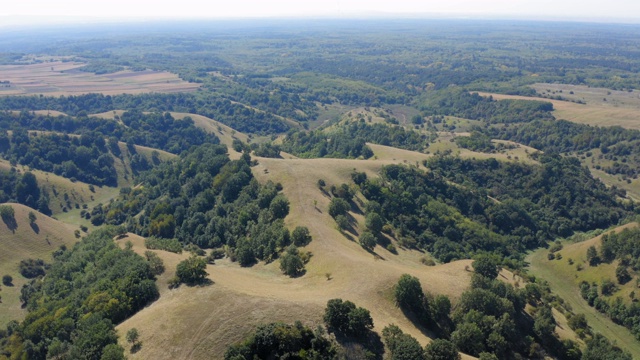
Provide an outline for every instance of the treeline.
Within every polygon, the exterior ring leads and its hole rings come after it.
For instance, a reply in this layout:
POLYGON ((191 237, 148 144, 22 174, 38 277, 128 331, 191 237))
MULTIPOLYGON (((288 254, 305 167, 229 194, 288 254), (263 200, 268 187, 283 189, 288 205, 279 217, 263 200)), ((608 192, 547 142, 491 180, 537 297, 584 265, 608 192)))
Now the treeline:
POLYGON ((54 253, 54 262, 45 277, 36 278, 22 287, 21 298, 29 312, 22 323, 10 322, 6 329, 0 331, 0 351, 5 358, 51 359, 55 358, 86 359, 100 359, 109 354, 109 359, 124 359, 124 349, 117 344, 117 336, 114 326, 138 311, 158 297, 158 291, 149 262, 129 249, 121 250, 112 239, 123 229, 108 227, 94 231, 71 249, 61 248, 54 253))
POLYGON ((13 168, 9 171, 0 171, 0 203, 16 202, 27 206, 37 210, 44 214, 51 215, 51 211, 48 206, 49 200, 48 192, 41 189, 38 185, 36 177, 30 172, 26 172, 21 175, 13 168))
MULTIPOLYGON (((597 127, 561 120, 557 121, 547 120, 536 120, 531 122, 508 127, 494 127, 482 129, 478 127, 477 130, 486 133, 489 137, 509 140, 524 144, 546 152, 566 153, 571 152, 579 152, 588 157, 592 156, 591 150, 600 150, 599 158, 612 161, 611 165, 602 167, 602 170, 614 175, 619 174, 636 178, 640 172, 637 165, 640 161, 640 131, 621 128, 617 126, 609 127, 597 127)), ((595 168, 601 168, 599 164, 595 168)))
POLYGON ((577 159, 551 155, 537 155, 540 166, 509 162, 500 162, 494 159, 480 160, 468 160, 450 157, 435 157, 424 162, 431 170, 458 184, 484 192, 498 201, 496 211, 490 222, 493 229, 502 234, 516 233, 526 237, 522 240, 527 243, 530 236, 535 236, 540 241, 569 236, 575 231, 585 231, 612 226, 624 218, 632 215, 635 211, 633 207, 625 207, 616 200, 618 194, 615 189, 608 188, 600 181, 592 177, 589 171, 581 166, 577 159), (528 229, 523 234, 523 227, 528 229))
POLYGON ((523 123, 541 119, 548 120, 553 120, 554 118, 551 112, 554 106, 548 102, 525 100, 501 100, 497 101, 490 97, 484 97, 460 88, 440 91, 426 98, 419 107, 425 116, 438 115, 454 116, 474 120, 482 120, 487 123, 494 124, 523 123))
POLYGON ((363 120, 340 125, 329 132, 318 130, 309 132, 293 131, 288 133, 281 146, 282 150, 300 157, 309 158, 327 157, 336 158, 357 158, 361 156, 366 159, 374 155, 371 149, 367 146, 366 142, 416 151, 424 149, 429 144, 429 138, 425 135, 421 135, 414 131, 407 130, 400 126, 390 126, 382 124, 368 124, 363 120))
POLYGON ((424 163, 431 171, 424 173, 411 167, 392 165, 383 168, 379 179, 358 180, 360 189, 371 205, 367 205, 367 214, 375 212, 391 225, 401 245, 424 247, 441 261, 467 258, 478 252, 491 252, 514 261, 513 266, 517 266, 525 250, 537 247, 558 236, 567 236, 574 232, 608 227, 633 214, 633 209, 627 209, 615 201, 615 193, 593 178, 574 160, 551 156, 541 156, 541 166, 499 162, 495 160, 465 160, 449 157, 435 157, 424 163))
POLYGON ((164 163, 143 174, 139 179, 143 186, 133 189, 126 189, 121 192, 121 196, 102 211, 92 215, 109 224, 125 224, 128 230, 142 235, 168 239, 177 238, 182 244, 194 244, 202 248, 219 248, 224 246, 229 250, 227 255, 244 266, 250 266, 258 260, 272 261, 278 258, 279 252, 292 243, 291 235, 282 220, 289 213, 289 204, 285 197, 279 193, 281 186, 270 182, 261 186, 251 174, 249 155, 245 154, 240 160, 230 161, 224 145, 203 145, 180 157, 178 161, 164 163))
POLYGON ((284 133, 291 127, 279 118, 268 112, 252 109, 223 97, 207 92, 194 94, 184 93, 167 94, 155 93, 150 94, 130 95, 125 94, 112 96, 99 94, 90 94, 74 96, 48 97, 28 96, 0 97, 0 110, 18 110, 22 111, 43 110, 53 110, 60 111, 73 116, 79 116, 94 113, 101 113, 116 110, 123 110, 145 112, 166 112, 170 111, 194 113, 215 119, 239 131, 260 134, 267 134, 284 133))
POLYGON ((115 155, 119 157, 118 141, 125 142, 130 146, 134 144, 166 151, 177 154, 188 149, 192 146, 207 143, 219 143, 218 138, 195 126, 193 120, 187 117, 181 120, 177 120, 169 113, 152 112, 147 114, 139 111, 127 111, 115 120, 92 117, 86 117, 84 113, 77 117, 63 116, 56 117, 37 115, 28 111, 24 111, 17 115, 7 112, 0 112, 0 129, 11 130, 17 129, 51 131, 80 135, 85 134, 95 137, 99 135, 109 139, 109 148, 115 155))
POLYGON ((117 186, 117 174, 112 156, 103 137, 89 133, 78 137, 66 135, 29 133, 25 130, 14 130, 10 138, 5 131, 0 131, 0 154, 14 164, 19 164, 69 178, 73 181, 78 180, 91 184, 113 186, 117 186))

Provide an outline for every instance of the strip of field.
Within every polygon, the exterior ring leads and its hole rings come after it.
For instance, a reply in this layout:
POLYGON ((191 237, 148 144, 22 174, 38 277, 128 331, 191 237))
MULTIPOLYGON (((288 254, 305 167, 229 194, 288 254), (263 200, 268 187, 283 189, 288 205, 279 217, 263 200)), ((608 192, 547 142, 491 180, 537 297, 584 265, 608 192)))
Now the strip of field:
POLYGON ((0 95, 32 95, 39 94, 52 96, 69 95, 78 95, 90 93, 101 93, 106 95, 133 94, 156 92, 166 93, 195 91, 200 85, 184 81, 174 74, 168 72, 148 70, 135 72, 128 70, 108 74, 98 75, 78 69, 86 64, 78 62, 61 62, 60 61, 25 65, 0 65, 0 95))
POLYGON ((555 100, 538 97, 530 97, 488 93, 478 93, 483 96, 491 96, 495 99, 500 100, 507 99, 534 100, 550 102, 555 106, 553 113, 556 118, 594 126, 619 126, 630 129, 640 129, 640 107, 617 105, 607 105, 600 103, 592 103, 580 104, 568 101, 555 100))
MULTIPOLYGON (((585 261, 577 256, 577 252, 585 254, 588 247, 599 242, 600 236, 586 241, 568 245, 567 244, 561 252, 564 258, 562 262, 558 260, 552 261, 547 260, 548 249, 540 249, 528 255, 527 260, 531 274, 548 281, 553 292, 563 298, 572 308, 575 313, 584 313, 591 328, 595 331, 614 341, 621 347, 630 352, 634 359, 640 359, 640 344, 630 332, 624 327, 616 324, 592 307, 581 297, 578 285, 581 276, 575 277, 575 271, 571 271, 564 265, 569 257, 573 257, 576 262, 585 261)), ((638 225, 634 223, 614 229, 619 231, 626 227, 638 225)))

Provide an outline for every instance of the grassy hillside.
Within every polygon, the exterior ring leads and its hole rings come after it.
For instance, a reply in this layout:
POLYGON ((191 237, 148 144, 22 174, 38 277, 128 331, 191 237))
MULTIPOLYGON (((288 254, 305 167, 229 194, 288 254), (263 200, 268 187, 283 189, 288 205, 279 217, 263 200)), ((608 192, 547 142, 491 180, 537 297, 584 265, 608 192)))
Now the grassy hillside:
MULTIPOLYGON (((290 228, 300 225, 308 226, 314 239, 304 250, 312 253, 311 261, 306 266, 307 272, 303 277, 291 279, 282 275, 277 261, 269 264, 261 263, 250 268, 244 268, 225 259, 207 267, 213 284, 205 287, 182 287, 168 292, 164 281, 170 277, 178 261, 186 256, 157 251, 165 262, 168 272, 160 277, 161 299, 123 323, 118 328, 121 335, 134 326, 140 331, 144 345, 132 358, 166 358, 191 359, 220 358, 229 344, 240 340, 260 322, 301 320, 310 325, 319 324, 327 300, 337 297, 350 300, 370 310, 378 333, 388 324, 394 323, 425 345, 429 340, 425 333, 413 325, 394 304, 392 290, 400 275, 408 273, 419 278, 424 288, 435 294, 445 294, 456 300, 469 283, 470 273, 464 270, 472 261, 465 260, 432 267, 425 266, 419 261, 426 254, 413 250, 399 249, 397 256, 378 246, 373 255, 367 252, 355 241, 348 239, 336 229, 335 221, 326 212, 330 199, 317 188, 317 180, 322 177, 328 185, 348 182, 354 168, 374 176, 382 165, 401 162, 400 151, 396 160, 280 159, 257 158, 259 165, 253 168, 254 174, 261 182, 272 180, 283 184, 285 194, 291 203, 291 209, 286 221, 290 228)), ((144 252, 141 239, 131 236, 135 251, 144 252)), ((361 215, 354 214, 361 227, 364 221, 361 215)))
POLYGON ((39 258, 51 262, 51 253, 65 243, 68 247, 77 241, 74 235, 75 227, 56 220, 25 206, 17 204, 6 204, 13 207, 15 212, 16 228, 10 228, 4 222, 0 222, 0 272, 0 276, 7 274, 13 276, 13 286, 6 286, 2 285, 0 309, 0 326, 4 326, 8 321, 21 319, 26 313, 21 307, 19 299, 21 286, 28 281, 18 271, 19 260, 31 258, 35 259, 39 258), (32 210, 36 214, 37 219, 33 225, 30 224, 28 215, 32 210))
MULTIPOLYGON (((548 281, 552 290, 570 304, 575 313, 583 313, 594 331, 602 334, 608 338, 616 341, 618 345, 629 351, 634 358, 640 358, 640 344, 628 330, 622 326, 614 324, 612 321, 589 305, 580 295, 579 284, 583 279, 590 282, 594 281, 598 283, 604 278, 615 280, 615 267, 617 263, 611 264, 602 264, 597 267, 589 267, 586 258, 586 250, 593 245, 599 247, 601 235, 585 241, 571 244, 564 244, 564 248, 557 253, 562 254, 562 260, 547 260, 548 249, 540 249, 530 254, 527 259, 530 264, 530 272, 534 275, 548 281), (583 270, 577 271, 576 267, 579 263, 583 264, 583 270), (574 260, 574 265, 569 265, 568 259, 574 260)), ((620 289, 614 296, 619 295, 627 299, 631 288, 635 286, 635 282, 631 281, 620 289)), ((636 222, 616 228, 612 231, 620 231, 628 227, 639 226, 636 222)))

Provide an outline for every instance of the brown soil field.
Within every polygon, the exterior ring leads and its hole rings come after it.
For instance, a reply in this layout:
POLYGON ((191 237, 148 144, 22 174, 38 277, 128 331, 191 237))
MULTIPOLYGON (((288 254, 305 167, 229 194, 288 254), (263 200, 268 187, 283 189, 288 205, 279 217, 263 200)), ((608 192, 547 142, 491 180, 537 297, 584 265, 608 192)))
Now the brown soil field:
POLYGON ((109 74, 98 75, 78 70, 86 64, 79 62, 57 62, 22 65, 0 65, 0 80, 10 82, 10 87, 0 87, 0 95, 29 95, 40 94, 52 96, 69 95, 78 95, 90 93, 101 93, 107 95, 148 93, 149 92, 159 92, 166 93, 195 91, 200 85, 183 81, 176 75, 168 72, 148 70, 136 72, 127 70, 109 74))
POLYGON ((21 320, 26 314, 26 310, 22 309, 19 299, 21 287, 29 281, 18 272, 18 265, 22 259, 33 258, 41 258, 47 262, 51 262, 51 253, 64 244, 69 246, 77 241, 74 235, 75 227, 61 222, 20 204, 2 204, 14 207, 16 224, 15 228, 11 228, 4 222, 0 221, 0 268, 0 276, 7 274, 13 276, 13 286, 2 285, 0 293, 2 300, 0 304, 0 326, 4 327, 9 320, 21 320), (37 218, 33 226, 29 222, 28 215, 32 210, 37 218))

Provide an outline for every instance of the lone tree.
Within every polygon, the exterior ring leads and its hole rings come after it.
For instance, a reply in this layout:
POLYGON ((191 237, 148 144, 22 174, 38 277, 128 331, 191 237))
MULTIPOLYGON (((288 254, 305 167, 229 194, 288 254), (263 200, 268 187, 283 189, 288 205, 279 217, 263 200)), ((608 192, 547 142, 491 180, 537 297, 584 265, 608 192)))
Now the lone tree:
POLYGON ((135 328, 131 328, 126 334, 126 339, 130 344, 134 345, 138 342, 139 338, 139 333, 137 329, 135 328))
POLYGON ((184 260, 177 265, 176 275, 180 282, 192 285, 195 284, 201 283, 206 277, 208 275, 206 271, 206 260, 195 256, 193 256, 185 260, 184 260))
POLYGON ((35 223, 37 219, 36 214, 32 211, 31 210, 28 214, 28 218, 30 222, 30 224, 34 224, 35 223))
POLYGON ((301 276, 304 272, 304 263, 302 259, 299 254, 299 252, 295 245, 290 245, 285 253, 281 256, 280 261, 280 268, 283 273, 291 277, 301 276))
POLYGON ((482 276, 490 279, 494 279, 498 276, 499 270, 498 264, 494 259, 490 257, 485 255, 481 255, 476 258, 472 264, 474 271, 478 274, 482 276))
POLYGON ((410 311, 417 315, 422 315, 425 311, 425 303, 426 299, 420 283, 417 278, 407 274, 403 274, 396 285, 394 292, 396 302, 398 306, 405 310, 410 311))
POLYGON ((373 321, 368 310, 361 307, 357 307, 353 302, 340 299, 332 299, 328 301, 324 316, 324 321, 329 331, 335 332, 342 335, 349 336, 364 336, 369 330, 373 328, 373 321))

